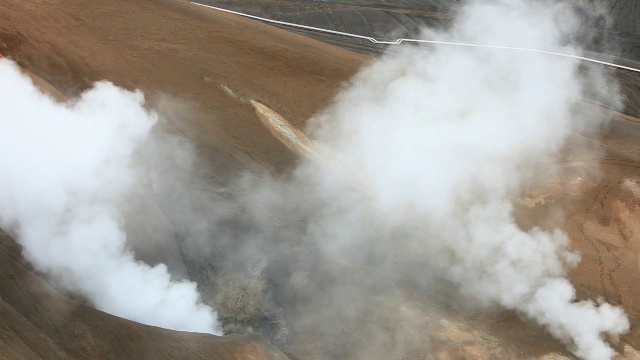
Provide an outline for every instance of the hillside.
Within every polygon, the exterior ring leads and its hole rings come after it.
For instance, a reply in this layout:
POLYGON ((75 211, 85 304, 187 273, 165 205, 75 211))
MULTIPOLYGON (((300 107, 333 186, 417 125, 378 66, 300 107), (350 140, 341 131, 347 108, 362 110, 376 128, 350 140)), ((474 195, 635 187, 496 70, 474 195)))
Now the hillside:
MULTIPOLYGON (((208 13, 179 3, 166 1, 106 1, 97 6, 93 1, 6 2, 0 4, 3 19, 0 23, 0 54, 13 60, 32 73, 40 87, 55 87, 58 97, 72 98, 96 80, 107 79, 123 87, 143 89, 154 107, 170 98, 185 105, 170 126, 197 144, 199 153, 210 168, 223 167, 227 176, 247 168, 283 169, 291 166, 294 158, 257 122, 251 105, 232 96, 224 89, 232 89, 238 96, 259 99, 301 121, 312 114, 337 90, 339 81, 353 74, 363 61, 362 57, 256 23, 216 13, 208 13), (239 32, 253 34, 253 41, 239 41, 239 32)), ((217 337, 206 335, 179 333, 138 324, 113 317, 70 299, 52 288, 21 259, 19 247, 3 232, 1 250, 4 279, 0 284, 2 297, 3 323, 0 355, 3 359, 54 358, 67 359, 112 358, 187 359, 206 358, 227 359, 283 359, 282 353, 255 337, 217 337)))
POLYGON ((285 356, 258 337, 218 337, 201 334, 179 333, 143 325, 108 315, 69 298, 54 289, 39 277, 25 261, 21 259, 20 249, 11 238, 0 232, 0 259, 2 278, 0 282, 0 316, 2 325, 0 329, 0 353, 3 359, 122 359, 126 358, 147 359, 262 359, 285 360, 285 356))
MULTIPOLYGON (((295 0, 204 0, 199 2, 278 20, 351 33, 375 37, 381 39, 395 39, 401 37, 414 37, 421 27, 440 28, 448 27, 455 15, 457 7, 462 3, 458 0, 400 1, 332 0, 313 3, 295 0)), ((608 52, 628 59, 639 60, 640 23, 638 22, 640 6, 637 2, 630 0, 605 0, 599 2, 601 8, 605 9, 604 14, 593 17, 580 30, 587 38, 596 35, 596 39, 592 45, 592 50, 608 52)), ((342 45, 366 53, 379 53, 379 47, 357 42, 353 45, 348 43, 342 45)), ((587 4, 585 14, 593 10, 592 1, 574 0, 573 4, 587 4)))
MULTIPOLYGON (((203 0, 197 2, 267 18, 277 20, 377 38, 381 40, 395 40, 402 37, 413 38, 424 28, 437 29, 446 29, 454 18, 457 10, 461 3, 455 0, 411 1, 396 2, 346 1, 336 0, 311 3, 293 0, 281 0, 277 1, 261 0, 246 1, 242 0, 203 0)), ((638 68, 640 57, 640 32, 636 27, 640 5, 633 1, 619 0, 601 1, 599 7, 594 7, 592 2, 576 0, 572 3, 586 5, 580 8, 585 20, 577 34, 580 44, 587 52, 585 56, 638 68)), ((382 54, 389 46, 380 44, 374 44, 366 40, 288 27, 282 27, 288 30, 359 53, 376 57, 382 54)), ((636 117, 640 117, 640 102, 637 95, 637 81, 633 72, 617 71, 616 76, 624 96, 625 113, 636 117)), ((610 104, 602 103, 602 99, 588 98, 588 101, 610 107, 610 104)))
MULTIPOLYGON (((405 264, 390 251, 353 263, 351 258, 325 254, 309 238, 309 215, 327 199, 305 187, 264 194, 253 181, 264 173, 276 180, 294 178, 301 159, 261 124, 250 101, 254 99, 280 115, 302 132, 309 118, 327 106, 348 80, 373 59, 363 54, 376 54, 385 49, 361 48, 326 37, 325 42, 248 19, 169 0, 55 0, 34 2, 7 0, 0 3, 0 52, 37 77, 39 85, 58 93, 58 99, 73 99, 95 81, 106 79, 124 88, 143 90, 148 107, 158 109, 168 130, 193 145, 198 156, 197 173, 206 180, 208 193, 200 198, 213 201, 194 213, 180 214, 182 200, 195 201, 177 185, 169 188, 170 198, 155 198, 140 212, 153 218, 148 235, 166 235, 170 243, 161 256, 187 270, 181 275, 198 282, 203 299, 218 309, 230 337, 176 332, 142 325, 100 312, 56 290, 22 258, 19 245, 3 232, 0 236, 1 298, 0 357, 10 359, 49 358, 72 359, 101 358, 198 359, 285 359, 285 351, 300 359, 565 359, 573 358, 568 348, 531 320, 521 319, 516 312, 497 309, 478 310, 449 281, 413 273, 386 274, 377 264, 405 264), (173 220, 198 215, 197 220, 215 218, 214 230, 204 229, 196 247, 186 243, 192 232, 173 220)), ((515 208, 517 220, 523 228, 535 228, 558 213, 567 214, 564 227, 583 260, 569 276, 581 299, 604 300, 626 309, 633 327, 612 346, 627 358, 640 357, 640 286, 634 281, 639 275, 640 238, 637 234, 640 200, 638 142, 640 134, 636 118, 619 116, 598 134, 572 134, 558 172, 528 190, 515 208), (584 159, 572 151, 586 146, 597 149, 597 157, 584 159), (588 164, 600 164, 602 174, 588 173, 588 164)), ((457 1, 356 1, 314 2, 257 0, 214 2, 261 15, 353 32, 367 31, 385 33, 401 25, 400 33, 409 33, 424 24, 445 26, 457 1)), ((638 75, 620 71, 630 106, 625 112, 632 115, 640 113, 637 91, 638 75)), ((339 205, 357 204, 361 194, 352 190, 339 205)), ((602 109, 584 107, 585 114, 602 113, 602 109)), ((172 180, 171 168, 160 176, 172 180)), ((356 259, 365 250, 357 249, 351 257, 356 259)), ((619 28, 636 31, 620 22, 619 28)))

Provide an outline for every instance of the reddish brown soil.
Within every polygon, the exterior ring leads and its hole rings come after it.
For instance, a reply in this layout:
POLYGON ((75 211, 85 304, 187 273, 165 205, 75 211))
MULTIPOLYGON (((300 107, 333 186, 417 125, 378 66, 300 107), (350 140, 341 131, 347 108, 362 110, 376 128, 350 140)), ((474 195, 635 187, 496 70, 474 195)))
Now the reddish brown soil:
POLYGON ((268 167, 284 168, 295 159, 256 121, 252 106, 228 95, 219 85, 225 85, 243 100, 256 99, 282 114, 297 126, 319 109, 337 92, 340 83, 356 72, 366 59, 362 56, 257 22, 203 9, 177 1, 145 0, 138 1, 112 0, 97 3, 86 0, 26 2, 11 0, 0 3, 0 11, 7 21, 0 21, 0 39, 21 39, 0 52, 14 59, 23 67, 46 80, 67 95, 73 95, 96 80, 107 79, 121 86, 141 89, 157 103, 163 94, 188 104, 181 112, 182 130, 187 129, 204 149, 205 156, 224 154, 226 158, 252 159, 268 167))
MULTIPOLYGON (((338 89, 340 82, 350 77, 366 59, 346 51, 257 23, 218 13, 209 13, 181 2, 145 0, 137 1, 122 0, 93 2, 89 0, 37 1, 7 0, 0 4, 0 53, 18 62, 41 87, 55 93, 48 83, 61 91, 56 96, 71 98, 97 80, 107 79, 123 87, 145 90, 152 106, 163 108, 163 113, 181 114, 170 121, 171 125, 191 137, 204 157, 232 172, 255 164, 275 170, 291 166, 295 158, 259 124, 249 99, 257 99, 284 113, 298 125, 325 104, 338 89), (220 86, 224 85, 241 99, 232 96, 220 86)), ((178 333, 122 320, 87 307, 60 294, 37 276, 21 258, 19 249, 6 235, 2 235, 0 245, 0 359, 198 359, 282 359, 282 354, 256 338, 228 337, 178 333)))
POLYGON ((144 325, 112 316, 70 299, 54 289, 34 273, 30 266, 22 260, 18 246, 5 233, 0 233, 0 358, 5 359, 211 359, 286 359, 280 352, 256 337, 225 336, 221 337, 203 334, 181 333, 144 325))
MULTIPOLYGON (((193 139, 203 157, 231 172, 257 166, 279 171, 291 166, 296 158, 260 124, 249 101, 255 99, 275 110, 301 130, 306 119, 328 103, 341 84, 367 62, 368 58, 257 22, 192 6, 180 1, 156 0, 36 0, 4 0, 0 5, 0 53, 17 61, 22 67, 56 88, 66 97, 72 97, 96 80, 107 79, 121 86, 142 89, 149 96, 150 104, 180 115, 169 123, 193 139)), ((175 359, 179 358, 258 359, 274 358, 278 353, 253 339, 175 333, 118 319, 87 307, 56 292, 38 277, 21 258, 15 243, 2 235, 0 246, 0 357, 9 359, 124 358, 175 359)), ((571 275, 582 299, 604 297, 607 301, 624 306, 632 321, 632 331, 621 340, 640 348, 640 235, 640 202, 627 181, 640 181, 639 124, 621 121, 607 131, 600 146, 606 151, 603 156, 585 160, 601 164, 602 175, 582 192, 556 190, 545 198, 545 204, 519 209, 519 217, 542 222, 560 206, 567 215, 566 227, 571 236, 574 248, 582 253, 583 261, 571 275)), ((521 322, 512 314, 458 319, 465 326, 486 331, 509 347, 509 353, 526 357, 539 356, 547 351, 563 352, 563 347, 535 326, 521 322)), ((442 348, 453 349, 439 358, 491 358, 495 355, 480 355, 492 340, 449 322, 440 322, 438 326, 443 329, 442 348), (469 338, 466 347, 451 344, 455 336, 469 338)), ((426 358, 427 352, 411 358, 426 358)))

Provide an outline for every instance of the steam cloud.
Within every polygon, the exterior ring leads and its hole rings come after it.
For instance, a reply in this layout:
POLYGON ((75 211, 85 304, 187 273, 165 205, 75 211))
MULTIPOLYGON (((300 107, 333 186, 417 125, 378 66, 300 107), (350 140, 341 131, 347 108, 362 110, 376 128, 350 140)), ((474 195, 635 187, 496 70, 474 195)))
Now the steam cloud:
POLYGON ((0 63, 0 96, 4 99, 0 127, 0 226, 14 234, 23 246, 26 258, 39 270, 48 273, 61 285, 84 296, 100 310, 143 323, 178 330, 221 334, 215 311, 201 303, 195 283, 172 281, 166 266, 161 264, 152 267, 135 259, 128 246, 120 209, 127 195, 145 177, 133 165, 133 155, 145 140, 157 121, 157 115, 145 109, 142 93, 124 91, 107 82, 100 82, 71 104, 60 104, 40 92, 24 74, 10 61, 3 59, 0 63))
MULTIPOLYGON (((299 178, 315 183, 328 205, 322 216, 313 220, 309 230, 323 249, 334 258, 350 252, 377 253, 381 268, 390 261, 380 254, 399 254, 406 263, 421 264, 424 272, 433 271, 459 285, 462 292, 485 305, 495 304, 514 310, 546 327, 554 336, 568 344, 577 356, 588 360, 609 359, 616 353, 604 340, 604 334, 616 336, 629 330, 629 323, 622 309, 608 304, 576 300, 575 289, 565 276, 579 261, 579 255, 569 250, 570 240, 561 230, 523 229, 515 222, 513 201, 538 177, 539 164, 557 158, 571 133, 584 126, 573 112, 584 94, 586 80, 603 74, 581 74, 578 61, 528 53, 441 46, 434 48, 408 46, 388 53, 358 74, 330 107, 312 120, 311 127, 314 138, 351 161, 369 181, 365 189, 369 196, 358 205, 346 204, 348 190, 340 189, 338 182, 326 180, 326 171, 308 163, 298 170, 299 178), (376 243, 374 234, 387 234, 387 245, 376 243)), ((472 2, 461 10, 458 20, 447 33, 429 33, 427 38, 472 43, 534 48, 579 54, 579 49, 568 47, 569 34, 561 29, 577 27, 578 21, 564 4, 543 1, 497 0, 472 2)))
MULTIPOLYGON (((394 284, 405 280, 429 293, 430 278, 446 278, 477 304, 512 309, 546 327, 550 333, 567 344, 577 356, 590 360, 609 359, 616 353, 603 338, 627 332, 630 324, 621 308, 591 301, 578 301, 566 274, 581 260, 571 249, 568 237, 562 230, 524 229, 515 220, 513 202, 537 180, 557 170, 550 163, 560 155, 573 131, 585 128, 585 116, 574 113, 589 84, 606 78, 599 70, 582 71, 575 60, 530 53, 455 47, 408 46, 389 51, 360 72, 337 97, 331 106, 309 121, 311 135, 352 167, 335 171, 312 161, 303 162, 287 182, 248 174, 217 199, 224 207, 199 202, 202 197, 176 195, 171 181, 157 186, 168 205, 166 215, 187 233, 185 247, 192 245, 188 267, 197 264, 201 284, 213 272, 212 288, 222 290, 211 296, 222 304, 247 300, 241 314, 250 324, 280 342, 288 332, 273 324, 288 322, 296 335, 310 328, 340 337, 342 324, 375 323, 369 315, 372 304, 387 303, 404 295, 394 284), (198 203, 187 216, 170 205, 187 199, 198 203), (206 209, 198 222, 196 227, 190 219, 198 217, 194 209, 206 209), (236 281, 244 271, 248 279, 236 281)), ((136 261, 127 247, 121 210, 124 198, 143 177, 131 159, 156 122, 155 115, 142 108, 143 97, 101 82, 71 105, 59 105, 40 93, 8 60, 0 61, 1 92, 7 103, 0 124, 0 226, 16 233, 29 260, 70 289, 82 293, 100 309, 138 321, 176 329, 220 333, 215 312, 200 303, 194 283, 172 282, 164 265, 152 267, 136 261)), ((562 2, 511 0, 481 1, 462 7, 449 32, 425 32, 425 38, 581 53, 568 45, 573 35, 562 29, 577 28, 579 21, 562 2)), ((374 337, 361 336, 366 343, 353 358, 402 359, 402 351, 384 352, 372 345, 374 337)), ((327 347, 338 358, 348 358, 330 343, 327 347)))

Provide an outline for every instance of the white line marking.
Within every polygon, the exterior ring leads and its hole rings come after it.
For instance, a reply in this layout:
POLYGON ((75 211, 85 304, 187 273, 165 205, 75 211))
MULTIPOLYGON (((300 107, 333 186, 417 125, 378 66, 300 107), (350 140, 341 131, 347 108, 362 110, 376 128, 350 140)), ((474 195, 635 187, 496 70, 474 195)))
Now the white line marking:
POLYGON ((216 10, 233 14, 269 23, 327 33, 367 40, 374 44, 397 45, 406 42, 425 43, 439 45, 446 45, 470 47, 485 48, 505 50, 521 51, 537 53, 562 57, 576 59, 584 61, 631 71, 640 73, 640 69, 609 62, 599 60, 571 54, 528 48, 493 45, 474 44, 470 43, 452 42, 431 40, 411 39, 400 38, 394 41, 388 41, 378 40, 372 37, 320 28, 298 24, 269 19, 221 8, 194 2, 189 2, 192 4, 209 8, 216 10))

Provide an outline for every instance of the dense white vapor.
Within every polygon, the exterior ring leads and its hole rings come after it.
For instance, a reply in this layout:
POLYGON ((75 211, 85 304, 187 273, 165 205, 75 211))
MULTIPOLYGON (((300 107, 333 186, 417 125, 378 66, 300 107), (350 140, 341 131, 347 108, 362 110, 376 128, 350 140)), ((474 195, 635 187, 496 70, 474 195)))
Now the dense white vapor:
MULTIPOLYGON (((357 165, 370 183, 367 190, 371 198, 371 224, 365 226, 401 229, 404 239, 394 239, 388 248, 414 264, 422 262, 460 286, 462 292, 484 304, 496 304, 515 310, 545 326, 553 335, 566 342, 578 357, 591 360, 610 359, 615 353, 603 338, 608 334, 614 336, 629 330, 629 323, 621 307, 576 300, 575 290, 565 276, 579 261, 579 255, 569 249, 569 239, 563 231, 524 230, 515 223, 513 201, 537 177, 533 166, 555 158, 580 120, 572 113, 584 93, 585 78, 579 72, 577 61, 536 54, 450 47, 429 48, 408 46, 396 52, 390 52, 358 74, 347 89, 337 96, 335 104, 313 119, 311 125, 314 137, 357 165)), ((472 2, 461 10, 459 18, 448 33, 437 34, 438 39, 579 53, 562 45, 569 37, 561 29, 578 23, 563 5, 544 1, 496 0, 472 2)), ((333 255, 351 247, 367 253, 374 245, 365 243, 369 237, 358 234, 362 208, 334 205, 334 209, 312 222, 310 232, 319 238, 334 236, 317 242, 333 255)), ((326 181, 323 194, 341 194, 326 181)), ((299 171, 312 177, 322 177, 310 167, 299 171)), ((328 203, 343 203, 337 197, 328 203)))
POLYGON ((144 99, 142 93, 125 91, 107 82, 100 82, 69 104, 58 103, 39 91, 25 75, 9 60, 0 60, 0 97, 4 100, 0 120, 0 227, 13 233, 24 248, 25 257, 38 269, 50 275, 61 285, 84 296, 100 310, 143 323, 179 330, 220 334, 216 312, 201 302, 195 283, 172 281, 166 267, 161 264, 152 267, 135 259, 128 247, 119 206, 125 202, 128 191, 143 178, 133 165, 132 156, 154 126, 157 116, 144 108, 144 99))

